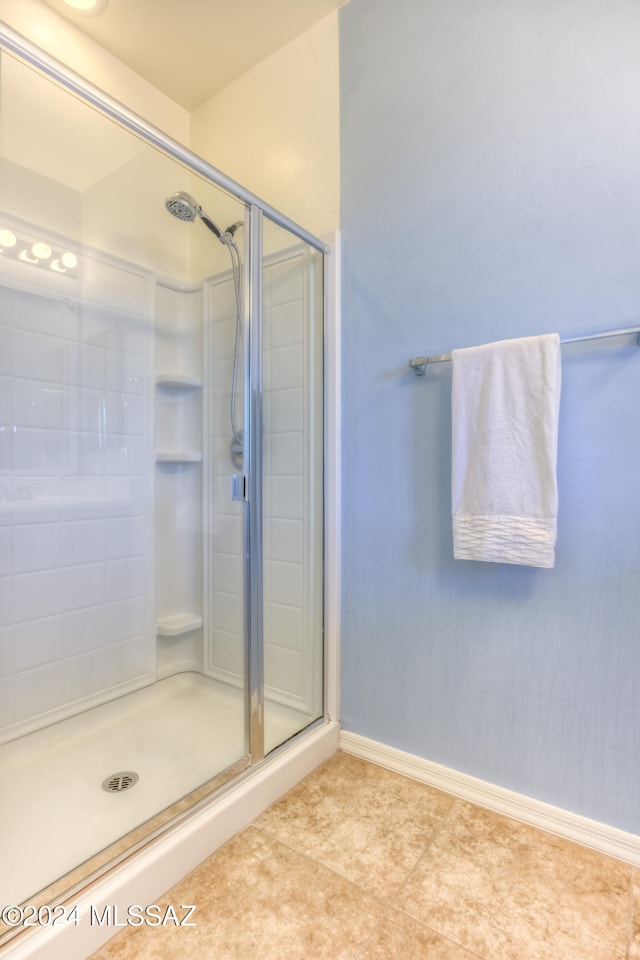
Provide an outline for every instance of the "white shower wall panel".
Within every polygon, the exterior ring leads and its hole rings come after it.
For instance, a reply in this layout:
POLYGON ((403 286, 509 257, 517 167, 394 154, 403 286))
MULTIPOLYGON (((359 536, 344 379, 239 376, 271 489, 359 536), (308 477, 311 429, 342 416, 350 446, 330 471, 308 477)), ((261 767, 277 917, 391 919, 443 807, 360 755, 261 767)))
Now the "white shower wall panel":
POLYGON ((202 293, 200 286, 195 287, 185 284, 178 284, 168 281, 159 281, 156 290, 156 321, 155 368, 157 372, 180 374, 192 376, 202 376, 202 293))
POLYGON ((309 693, 305 686, 305 667, 312 638, 308 628, 308 580, 313 559, 309 554, 306 567, 303 563, 305 524, 308 520, 308 497, 309 470, 305 455, 308 431, 310 375, 309 357, 307 353, 310 321, 307 284, 308 262, 304 254, 294 254, 267 263, 263 273, 263 365, 265 412, 263 443, 264 471, 264 641, 265 687, 271 696, 294 707, 309 710, 309 693))
POLYGON ((15 737, 147 682, 154 672, 148 575, 149 431, 148 367, 151 344, 151 280, 145 273, 86 253, 80 257, 79 278, 50 276, 30 265, 3 262, 0 277, 0 337, 2 373, 0 387, 0 740, 15 737))
MULTIPOLYGON (((208 581, 211 589, 205 592, 207 607, 207 621, 206 660, 208 672, 234 686, 242 687, 244 674, 242 550, 243 546, 242 503, 231 500, 231 477, 242 472, 232 464, 230 454, 231 432, 231 387, 233 375, 236 322, 236 303, 232 279, 228 274, 207 285, 207 305, 205 347, 207 361, 205 375, 205 390, 207 426, 205 433, 210 456, 206 458, 208 501, 204 506, 207 525, 208 581)), ((236 397, 236 424, 240 430, 243 425, 243 361, 239 363, 236 397)))

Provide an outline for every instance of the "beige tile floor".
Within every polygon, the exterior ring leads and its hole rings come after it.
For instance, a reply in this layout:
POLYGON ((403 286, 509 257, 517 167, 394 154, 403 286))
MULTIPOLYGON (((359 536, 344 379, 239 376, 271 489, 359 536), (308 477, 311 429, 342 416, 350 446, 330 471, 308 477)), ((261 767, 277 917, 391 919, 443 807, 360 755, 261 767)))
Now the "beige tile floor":
POLYGON ((354 757, 339 752, 167 893, 160 906, 194 904, 193 927, 157 926, 126 927, 90 960, 393 960, 640 960, 640 880, 631 866, 490 812, 354 757))

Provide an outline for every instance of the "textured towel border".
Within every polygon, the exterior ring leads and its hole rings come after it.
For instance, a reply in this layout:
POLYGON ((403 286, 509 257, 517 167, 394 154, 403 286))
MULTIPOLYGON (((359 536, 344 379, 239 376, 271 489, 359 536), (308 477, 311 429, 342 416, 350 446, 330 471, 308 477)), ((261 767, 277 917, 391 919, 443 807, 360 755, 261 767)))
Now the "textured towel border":
POLYGON ((454 558, 528 565, 550 568, 555 566, 555 547, 557 536, 557 523, 555 518, 547 519, 497 515, 491 516, 476 515, 467 517, 454 516, 453 522, 454 558))

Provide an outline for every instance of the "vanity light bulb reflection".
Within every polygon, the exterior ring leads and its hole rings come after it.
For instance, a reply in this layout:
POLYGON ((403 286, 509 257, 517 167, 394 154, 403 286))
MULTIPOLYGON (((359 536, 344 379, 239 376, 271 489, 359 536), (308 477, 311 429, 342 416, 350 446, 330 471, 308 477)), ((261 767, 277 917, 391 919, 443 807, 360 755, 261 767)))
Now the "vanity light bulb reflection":
POLYGON ((108 0, 65 0, 66 3, 77 11, 87 14, 95 15, 104 12, 108 4, 108 0))
POLYGON ((50 267, 54 272, 65 273, 69 270, 74 270, 78 263, 78 259, 76 255, 69 251, 65 251, 59 259, 55 259, 50 263, 50 267))
POLYGON ((62 274, 68 274, 75 278, 78 265, 78 256, 70 250, 54 246, 43 240, 34 240, 33 237, 21 236, 9 228, 0 226, 0 254, 3 260, 14 259, 48 270, 62 274))
POLYGON ((51 247, 47 244, 43 242, 35 242, 31 248, 31 254, 38 259, 42 259, 44 260, 50 258, 52 253, 51 247))
POLYGON ((16 245, 17 241, 16 235, 11 231, 7 229, 0 229, 0 246, 4 248, 11 248, 16 245))

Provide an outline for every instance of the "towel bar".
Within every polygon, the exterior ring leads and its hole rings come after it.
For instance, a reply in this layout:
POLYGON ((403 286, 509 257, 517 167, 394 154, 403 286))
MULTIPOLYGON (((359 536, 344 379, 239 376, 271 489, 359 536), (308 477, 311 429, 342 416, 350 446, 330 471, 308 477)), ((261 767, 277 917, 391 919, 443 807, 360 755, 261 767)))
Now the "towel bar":
MULTIPOLYGON (((602 332, 594 334, 563 339, 559 342, 563 344, 608 338, 634 334, 636 335, 636 344, 640 347, 640 327, 628 328, 602 332)), ((417 376, 424 375, 428 364, 443 362, 451 360, 451 354, 440 354, 442 355, 426 356, 413 358, 409 360, 409 365, 417 376)))

